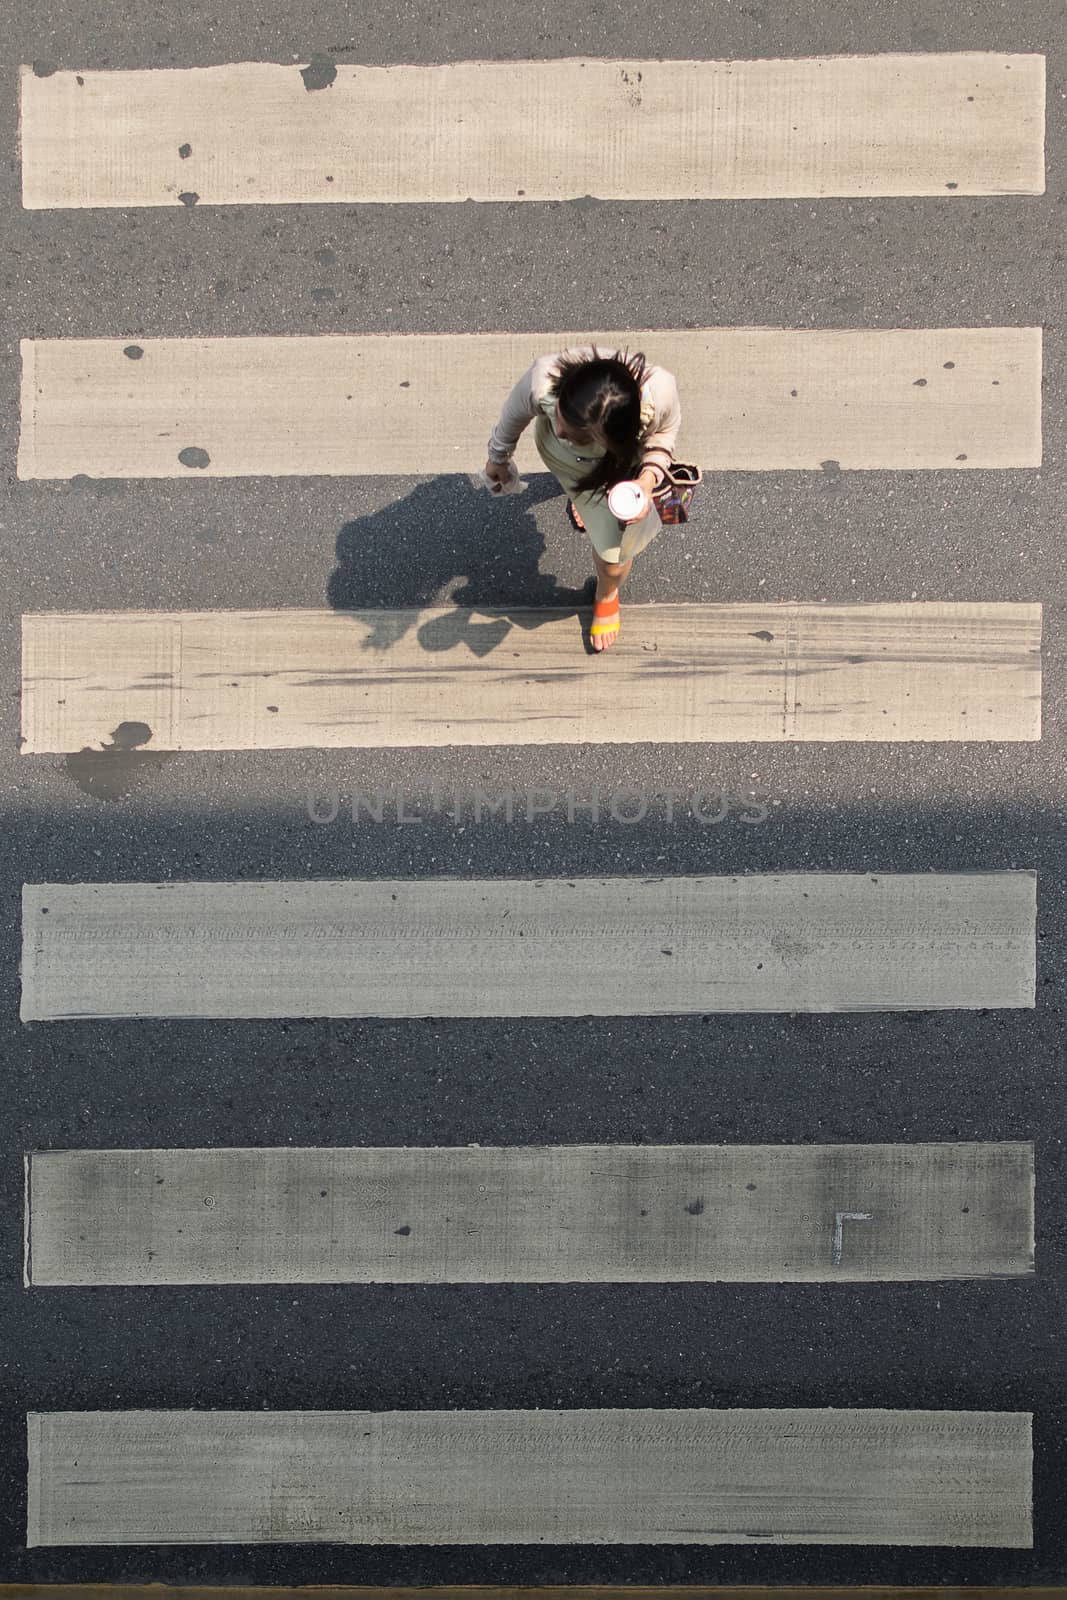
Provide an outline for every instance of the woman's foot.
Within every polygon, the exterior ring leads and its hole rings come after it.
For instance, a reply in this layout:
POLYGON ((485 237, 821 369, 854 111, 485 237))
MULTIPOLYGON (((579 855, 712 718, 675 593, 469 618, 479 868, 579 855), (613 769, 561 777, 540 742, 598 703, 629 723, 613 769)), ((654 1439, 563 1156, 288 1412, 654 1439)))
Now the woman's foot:
POLYGON ((585 526, 573 502, 569 502, 569 512, 574 526, 580 531, 586 531, 585 526))
POLYGON ((610 647, 618 636, 620 625, 620 615, 618 590, 614 589, 608 596, 595 596, 590 634, 594 650, 598 653, 610 647))

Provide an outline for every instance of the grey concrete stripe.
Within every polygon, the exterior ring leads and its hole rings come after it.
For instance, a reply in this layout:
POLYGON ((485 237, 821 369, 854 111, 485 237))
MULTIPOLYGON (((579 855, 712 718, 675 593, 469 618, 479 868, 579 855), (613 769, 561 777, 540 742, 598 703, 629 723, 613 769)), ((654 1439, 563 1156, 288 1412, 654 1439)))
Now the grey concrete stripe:
POLYGON ((34 1286, 370 1282, 380 1283, 755 1282, 875 1281, 1020 1276, 1033 1271, 1033 1146, 1025 1142, 866 1145, 594 1146, 492 1148, 258 1148, 37 1151, 28 1156, 26 1285, 34 1286))
POLYGON ((56 884, 24 885, 21 1016, 24 1022, 89 1017, 562 1016, 1025 1007, 1034 1006, 1036 877, 1029 871, 883 875, 799 874, 661 878, 467 879, 56 884))
POLYGON ((852 606, 675 604, 627 607, 622 635, 608 661, 582 673, 581 621, 573 611, 547 608, 328 611, 46 613, 23 616, 23 754, 110 747, 120 726, 139 724, 138 749, 172 750, 793 740, 1037 740, 1041 729, 1041 606, 1036 604, 919 602, 852 606), (470 630, 496 621, 507 644, 471 663, 470 630), (359 647, 384 633, 391 640, 385 656, 359 647), (518 651, 508 624, 524 624, 518 651), (453 649, 441 649, 451 630, 453 649))
POLYGON ((342 63, 311 67, 249 62, 193 69, 21 72, 22 193, 26 207, 346 202, 544 201, 592 195, 616 199, 691 199, 811 196, 1041 194, 1044 190, 1045 57, 1035 54, 963 51, 724 61, 580 59, 458 62, 380 67, 342 63), (374 128, 373 144, 353 131, 374 128))
POLYGON ((28 1415, 28 1546, 324 1542, 364 1544, 827 1544, 1031 1548, 1031 1415, 1024 1413, 899 1410, 603 1410, 385 1412, 60 1412, 28 1415))
MULTIPOLYGON (((1041 327, 802 329, 760 327, 466 334, 383 334, 138 340, 141 358, 128 359, 129 339, 22 340, 21 429, 17 470, 20 478, 366 475, 476 473, 485 462, 487 438, 514 383, 539 355, 575 344, 638 350, 676 376, 683 410, 676 459, 699 462, 712 480, 716 470, 818 470, 831 460, 844 469, 970 469, 1041 466, 1041 327)), ((520 472, 545 472, 528 425, 514 455, 520 472)), ((479 489, 479 515, 495 509, 479 489)))

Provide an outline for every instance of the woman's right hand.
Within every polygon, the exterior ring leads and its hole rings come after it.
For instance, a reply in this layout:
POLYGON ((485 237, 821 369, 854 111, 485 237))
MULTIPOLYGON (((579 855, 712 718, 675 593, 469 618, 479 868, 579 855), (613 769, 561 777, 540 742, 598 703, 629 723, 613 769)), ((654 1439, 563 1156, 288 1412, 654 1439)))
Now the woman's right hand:
POLYGON ((499 462, 488 459, 485 469, 485 473, 492 483, 500 486, 494 489, 490 492, 500 493, 511 477, 511 461, 499 462))

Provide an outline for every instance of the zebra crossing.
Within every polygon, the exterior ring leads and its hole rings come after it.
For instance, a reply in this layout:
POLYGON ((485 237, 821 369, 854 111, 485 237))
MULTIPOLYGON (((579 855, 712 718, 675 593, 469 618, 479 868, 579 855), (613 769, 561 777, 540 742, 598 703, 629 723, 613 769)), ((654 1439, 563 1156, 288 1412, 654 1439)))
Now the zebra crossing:
MULTIPOLYGON (((69 339, 22 342, 22 419, 17 471, 22 478, 129 477, 447 473, 484 456, 484 418, 469 405, 471 394, 503 395, 538 352, 580 343, 587 337, 576 331, 547 330, 539 335, 387 335, 143 340, 69 339)), ((686 449, 717 470, 815 470, 831 458, 843 469, 986 469, 1040 466, 1041 328, 998 328, 810 330, 757 328, 598 330, 592 341, 604 349, 654 339, 658 357, 693 401, 685 410, 686 449)), ((521 473, 544 470, 528 429, 513 457, 521 473)))
MULTIPOLYGON (((1038 875, 1014 871, 376 878, 24 883, 20 1023, 61 1028, 82 1021, 646 1017, 1035 1008, 1038 875)), ((29 209, 556 200, 590 192, 622 201, 1044 194, 1044 57, 968 51, 734 62, 577 60, 387 67, 245 63, 149 70, 20 73, 22 204, 29 209)), ((25 1290, 311 1284, 884 1284, 1035 1276, 1033 1142, 432 1146, 25 1149, 25 1290)), ((27 1406, 27 1547, 143 1545, 828 1545, 1033 1549, 1032 1415, 1023 1409, 920 1408, 829 1408, 40 1410, 27 1406)), ((79 611, 26 611, 22 620, 21 761, 84 750, 135 724, 150 751, 270 751, 621 744, 1039 742, 1042 731, 1042 604, 958 601, 627 606, 625 637, 583 676, 572 610, 478 610, 519 630, 521 642, 472 662, 461 643, 430 655, 419 631, 455 616, 452 606, 390 611, 386 657, 363 648, 382 628, 379 610, 93 610, 79 611)), ((812 329, 706 326, 522 333, 22 339, 19 481, 458 473, 478 463, 489 408, 534 355, 573 343, 644 344, 679 378, 686 455, 714 470, 1008 470, 1041 465, 1041 327, 812 329)), ((520 473, 542 470, 528 435, 515 454, 520 473)))
POLYGON ((485 1016, 682 1015, 688 1013, 1034 1006, 1036 874, 1021 872, 891 875, 800 874, 713 878, 496 880, 394 879, 301 882, 26 885, 23 896, 22 1019, 27 1022, 95 1017, 485 1016))
POLYGON ((640 1146, 52 1151, 26 1157, 26 1286, 324 1282, 763 1282, 874 1281, 1025 1276, 1033 1271, 1033 1145, 944 1143, 871 1146, 640 1146))
POLYGON ((29 207, 378 201, 550 200, 587 192, 620 200, 771 198, 794 196, 1043 193, 1045 58, 1036 54, 950 51, 747 61, 574 59, 458 62, 381 68, 342 63, 303 66, 245 62, 191 70, 22 72, 23 204, 29 207), (581 150, 580 174, 566 154, 581 150))
POLYGON ((1041 738, 1041 605, 925 601, 860 605, 649 604, 632 611, 633 649, 614 650, 607 673, 575 677, 575 615, 571 608, 508 608, 335 611, 37 613, 23 616, 22 729, 23 753, 72 752, 101 744, 123 725, 139 725, 139 742, 159 751, 527 744, 942 740, 1023 742, 1041 738), (474 618, 501 627, 500 647, 474 672, 460 640, 474 618), (426 671, 426 636, 455 640, 431 674, 426 671), (522 650, 502 649, 512 628, 522 633, 522 650), (390 642, 384 664, 374 643, 384 631, 390 642))
POLYGON ((119 1524, 126 1543, 332 1542, 441 1544, 813 1542, 1026 1547, 1029 1543, 1030 1425, 1025 1415, 915 1411, 599 1410, 298 1413, 80 1412, 28 1417, 30 1472, 29 1543, 110 1543, 119 1524), (754 1473, 759 1491, 737 1496, 734 1486, 754 1473), (813 1475, 822 1492, 809 1494, 813 1475))

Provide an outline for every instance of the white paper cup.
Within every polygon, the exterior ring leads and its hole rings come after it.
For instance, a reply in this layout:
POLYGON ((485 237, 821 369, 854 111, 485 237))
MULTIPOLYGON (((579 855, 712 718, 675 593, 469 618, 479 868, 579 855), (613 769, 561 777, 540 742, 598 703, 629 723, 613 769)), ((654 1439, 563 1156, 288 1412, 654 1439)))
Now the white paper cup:
POLYGON ((627 522, 639 517, 648 503, 648 498, 641 484, 635 480, 624 480, 614 485, 608 494, 608 505, 613 515, 621 521, 627 522))

